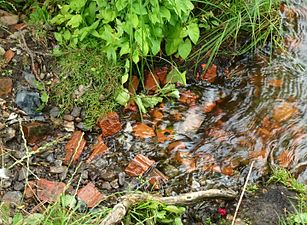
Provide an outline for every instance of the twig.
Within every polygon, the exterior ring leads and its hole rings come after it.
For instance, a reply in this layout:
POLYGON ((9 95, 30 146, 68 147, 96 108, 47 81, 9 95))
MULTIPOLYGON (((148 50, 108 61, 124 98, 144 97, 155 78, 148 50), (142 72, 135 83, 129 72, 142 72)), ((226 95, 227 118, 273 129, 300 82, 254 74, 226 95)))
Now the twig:
POLYGON ((160 197, 145 193, 139 194, 129 194, 122 197, 122 201, 114 206, 112 210, 104 219, 99 225, 114 225, 121 221, 124 217, 129 209, 134 205, 140 202, 151 200, 160 202, 162 203, 174 205, 174 204, 183 205, 189 204, 191 203, 195 203, 199 201, 207 199, 211 199, 222 198, 231 199, 235 198, 237 193, 231 190, 210 189, 210 190, 195 192, 188 193, 172 197, 160 197))
POLYGON ((238 212, 239 209, 244 195, 246 190, 247 185, 252 171, 253 167, 255 161, 252 161, 248 174, 246 178, 246 180, 241 194, 237 205, 233 219, 231 225, 234 225, 235 223, 235 222, 238 212))

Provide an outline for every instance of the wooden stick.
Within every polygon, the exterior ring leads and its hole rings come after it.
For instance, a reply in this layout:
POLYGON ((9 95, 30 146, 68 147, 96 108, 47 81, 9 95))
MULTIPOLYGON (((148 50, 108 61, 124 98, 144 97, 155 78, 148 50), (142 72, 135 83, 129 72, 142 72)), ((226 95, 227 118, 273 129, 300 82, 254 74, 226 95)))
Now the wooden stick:
POLYGON ((193 192, 170 197, 160 197, 145 193, 139 194, 129 194, 122 197, 122 201, 116 205, 114 207, 104 220, 99 225, 114 225, 121 221, 132 206, 140 202, 151 200, 158 201, 162 203, 173 205, 185 205, 198 202, 199 201, 207 199, 214 199, 218 198, 229 199, 233 199, 236 197, 237 193, 231 190, 209 189, 210 190, 203 191, 193 192))

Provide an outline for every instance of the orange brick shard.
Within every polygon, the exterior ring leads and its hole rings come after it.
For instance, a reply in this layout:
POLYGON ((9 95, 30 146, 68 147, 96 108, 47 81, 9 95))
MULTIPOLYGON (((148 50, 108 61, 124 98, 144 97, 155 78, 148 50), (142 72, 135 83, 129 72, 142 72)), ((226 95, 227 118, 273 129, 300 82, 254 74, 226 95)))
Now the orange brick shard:
POLYGON ((99 192, 99 191, 92 182, 89 182, 87 185, 82 188, 78 190, 77 195, 80 199, 86 203, 89 208, 92 208, 96 206, 103 200, 104 196, 103 194, 99 192))
POLYGON ((115 112, 110 112, 98 122, 100 129, 101 127, 103 137, 106 137, 111 136, 115 134, 121 130, 122 128, 121 122, 120 122, 118 114, 115 112))
POLYGON ((132 160, 126 168, 125 171, 129 176, 141 176, 156 162, 152 160, 151 160, 145 156, 139 154, 132 160))
POLYGON ((72 136, 71 138, 65 146, 66 154, 65 158, 63 162, 66 165, 68 165, 72 159, 72 163, 76 163, 80 156, 86 144, 86 140, 84 138, 84 133, 80 131, 75 131, 72 136))

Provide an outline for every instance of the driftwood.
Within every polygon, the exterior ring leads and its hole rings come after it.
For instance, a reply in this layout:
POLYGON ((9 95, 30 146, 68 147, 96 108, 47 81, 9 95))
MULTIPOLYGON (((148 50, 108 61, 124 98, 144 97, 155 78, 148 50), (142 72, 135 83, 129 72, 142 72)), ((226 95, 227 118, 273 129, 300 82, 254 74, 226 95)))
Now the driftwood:
POLYGON ((145 193, 139 194, 129 194, 122 197, 122 201, 114 206, 112 210, 107 216, 99 225, 114 225, 121 221, 124 217, 129 209, 134 205, 140 202, 151 200, 158 201, 162 203, 173 205, 177 204, 178 205, 185 205, 198 202, 199 201, 207 199, 214 199, 218 198, 227 199, 232 199, 236 197, 237 193, 231 190, 208 189, 210 190, 187 193, 172 197, 160 197, 145 193))

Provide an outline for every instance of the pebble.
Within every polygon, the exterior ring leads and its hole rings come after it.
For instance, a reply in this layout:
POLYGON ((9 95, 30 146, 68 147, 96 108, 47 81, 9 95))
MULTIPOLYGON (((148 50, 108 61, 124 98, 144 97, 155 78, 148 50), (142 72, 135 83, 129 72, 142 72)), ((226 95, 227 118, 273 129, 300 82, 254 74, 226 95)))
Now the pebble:
POLYGON ((80 129, 81 130, 86 131, 89 129, 87 128, 86 128, 85 124, 82 122, 78 122, 80 123, 77 123, 76 127, 80 129))
POLYGON ((118 175, 118 182, 120 186, 123 186, 125 183, 125 173, 124 172, 120 172, 118 175))
POLYGON ((111 190, 112 188, 109 182, 105 182, 103 183, 101 188, 107 190, 111 190))
POLYGON ((74 119, 75 118, 71 115, 64 115, 63 119, 64 117, 64 120, 69 121, 73 121, 74 119))
POLYGON ((71 114, 73 117, 79 117, 81 113, 81 107, 75 106, 74 107, 72 111, 71 114))
POLYGON ((83 170, 85 171, 82 171, 81 175, 81 179, 87 180, 89 176, 89 174, 87 170, 83 170))
POLYGON ((2 199, 2 203, 3 202, 13 203, 17 205, 21 203, 22 197, 22 193, 19 191, 9 191, 11 192, 6 192, 3 197, 2 199))
POLYGON ((179 173, 179 168, 178 170, 175 166, 171 165, 166 165, 163 170, 166 176, 170 177, 171 178, 176 177, 179 173))
POLYGON ((11 127, 6 128, 3 133, 2 131, 0 136, 3 137, 4 142, 6 142, 12 140, 16 135, 16 130, 11 127))
POLYGON ((6 52, 4 48, 0 46, 0 56, 3 56, 5 53, 6 52))
POLYGON ((57 107, 53 107, 49 112, 50 116, 55 118, 56 116, 57 118, 60 114, 60 109, 57 107))
POLYGON ((15 101, 17 106, 22 110, 29 115, 36 115, 41 114, 37 112, 37 110, 40 106, 41 105, 40 101, 40 97, 39 93, 31 91, 25 90, 20 90, 22 91, 18 91, 15 101))
POLYGON ((54 154, 52 153, 51 153, 47 155, 46 159, 48 162, 53 163, 55 160, 54 154))
POLYGON ((107 181, 111 181, 115 179, 113 178, 116 178, 116 173, 113 171, 103 171, 100 176, 105 180, 107 181))
POLYGON ((64 129, 68 132, 74 132, 75 128, 74 123, 73 121, 69 122, 71 121, 64 121, 64 129))
POLYGON ((5 124, 0 122, 0 131, 4 129, 6 126, 5 124))
POLYGON ((21 191, 24 187, 24 183, 22 182, 15 182, 14 186, 13 187, 15 191, 21 191))
POLYGON ((65 166, 51 166, 50 169, 50 173, 59 174, 63 173, 68 168, 65 166))
POLYGON ((18 173, 18 181, 21 181, 26 179, 27 175, 27 170, 25 168, 21 168, 18 173))
POLYGON ((118 179, 116 179, 111 182, 110 183, 111 187, 115 188, 113 189, 118 189, 119 188, 118 179))
POLYGON ((37 88, 38 81, 37 81, 35 76, 31 73, 29 73, 24 71, 23 70, 22 75, 24 78, 32 88, 37 88))
POLYGON ((9 188, 11 186, 12 182, 13 181, 9 180, 5 179, 7 180, 2 180, 1 187, 0 185, 0 190, 3 189, 9 188))

